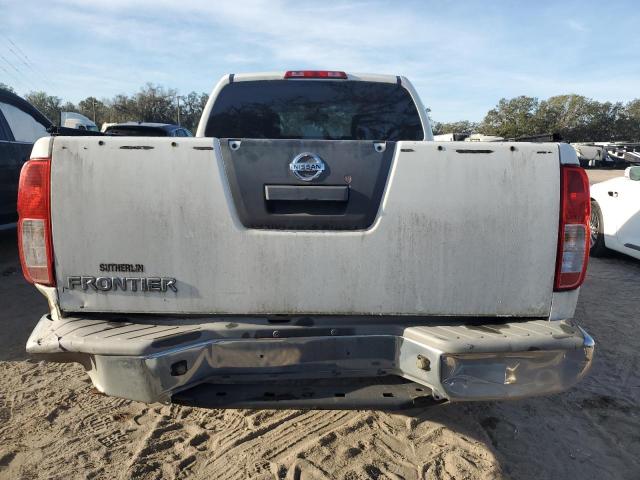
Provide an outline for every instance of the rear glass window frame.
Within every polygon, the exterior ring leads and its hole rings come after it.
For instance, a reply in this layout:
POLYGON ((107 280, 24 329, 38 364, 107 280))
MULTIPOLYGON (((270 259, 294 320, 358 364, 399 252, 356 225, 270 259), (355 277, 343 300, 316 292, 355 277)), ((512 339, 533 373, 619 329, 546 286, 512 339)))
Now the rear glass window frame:
POLYGON ((37 139, 50 135, 47 131, 47 126, 42 120, 47 118, 39 118, 22 105, 4 101, 0 101, 0 112, 10 135, 11 141, 18 143, 34 144, 37 139))
POLYGON ((222 88, 213 103, 205 128, 204 137, 230 138, 336 140, 398 141, 420 141, 426 138, 419 107, 410 91, 399 83, 353 80, 281 80, 256 80, 231 82, 222 88), (379 95, 382 100, 390 100, 375 110, 376 103, 368 101, 367 93, 379 95), (366 99, 359 103, 355 100, 349 104, 357 92, 366 99), (320 87, 311 96, 307 90, 310 85, 320 87), (308 119, 309 112, 313 112, 318 120, 308 119), (311 105, 302 104, 311 97, 311 105), (296 109, 295 99, 301 102, 296 109), (338 97, 331 98, 332 93, 338 97))
POLYGON ((13 134, 9 125, 5 118, 1 110, 0 112, 0 141, 11 142, 15 141, 13 134))

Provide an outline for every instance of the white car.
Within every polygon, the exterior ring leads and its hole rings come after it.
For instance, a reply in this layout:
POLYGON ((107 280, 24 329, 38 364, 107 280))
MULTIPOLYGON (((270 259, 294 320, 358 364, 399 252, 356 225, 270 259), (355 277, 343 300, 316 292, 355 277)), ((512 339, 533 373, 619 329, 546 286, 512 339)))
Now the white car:
POLYGON ((61 112, 61 125, 64 127, 69 128, 89 131, 98 132, 98 128, 95 123, 85 116, 81 114, 74 112, 61 112))
POLYGON ((626 168, 624 175, 592 186, 591 191, 591 239, 590 250, 592 256, 601 256, 606 253, 607 249, 615 250, 640 259, 640 166, 626 168))

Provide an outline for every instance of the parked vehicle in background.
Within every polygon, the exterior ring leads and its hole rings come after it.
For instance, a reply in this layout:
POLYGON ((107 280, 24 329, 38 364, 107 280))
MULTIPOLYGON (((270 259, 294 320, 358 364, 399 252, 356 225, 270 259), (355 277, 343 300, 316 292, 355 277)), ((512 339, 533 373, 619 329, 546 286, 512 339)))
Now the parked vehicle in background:
POLYGON ((624 154, 624 160, 629 163, 635 165, 640 165, 640 146, 638 146, 635 150, 631 151, 627 150, 624 154))
POLYGON ((475 133, 466 137, 463 141, 470 142, 501 142, 505 140, 504 138, 499 136, 487 135, 475 133))
POLYGON ((470 134, 462 133, 446 133, 448 134, 444 134, 434 135, 434 141, 463 141, 470 136, 468 135, 470 134))
POLYGON ((606 254, 608 248, 640 259, 640 165, 626 168, 623 176, 595 184, 591 188, 591 256, 601 256, 606 254))
POLYGON ((85 116, 81 114, 74 112, 61 112, 61 119, 60 124, 62 127, 89 131, 98 132, 98 128, 96 124, 91 120, 85 116))
POLYGON ((615 166, 625 165, 626 166, 640 163, 640 143, 628 142, 621 141, 619 142, 593 142, 593 145, 602 146, 607 151, 608 159, 615 166))
POLYGON ((478 133, 469 134, 465 133, 448 133, 444 134, 434 135, 434 141, 458 141, 481 142, 511 142, 544 143, 554 143, 562 141, 560 135, 556 133, 551 133, 530 135, 508 138, 498 136, 486 135, 478 133))
POLYGON ((585 168, 590 167, 596 168, 607 167, 611 167, 615 166, 615 161, 608 154, 606 147, 592 143, 572 143, 571 145, 576 152, 581 166, 585 168))
POLYGON ((46 135, 51 122, 31 104, 17 95, 4 89, 0 89, 0 225, 13 223, 17 220, 16 203, 18 191, 18 182, 22 166, 29 158, 35 140, 46 135))
POLYGON ((30 353, 52 361, 76 361, 85 365, 96 388, 106 394, 148 402, 170 402, 207 407, 379 408, 457 401, 519 398, 561 391, 574 385, 589 370, 594 349, 593 339, 572 320, 588 261, 589 183, 573 149, 568 144, 499 142, 434 142, 428 117, 414 87, 405 77, 325 71, 291 71, 223 76, 203 110, 196 138, 175 139, 140 137, 54 137, 38 140, 22 177, 30 179, 20 191, 19 241, 24 276, 47 296, 51 310, 42 317, 26 345, 30 353))
POLYGON ((161 137, 193 137, 192 133, 186 128, 173 124, 156 123, 146 122, 128 122, 124 123, 109 124, 103 131, 106 135, 119 136, 138 136, 161 137))

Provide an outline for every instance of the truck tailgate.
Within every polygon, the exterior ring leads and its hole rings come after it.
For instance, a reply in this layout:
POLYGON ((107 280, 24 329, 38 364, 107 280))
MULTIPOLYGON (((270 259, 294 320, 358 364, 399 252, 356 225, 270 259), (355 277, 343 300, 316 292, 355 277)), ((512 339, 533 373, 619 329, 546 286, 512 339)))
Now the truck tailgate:
MULTIPOLYGON (((51 202, 55 269, 61 310, 72 312, 100 312, 205 314, 437 315, 545 317, 550 311, 557 242, 559 198, 559 152, 556 144, 528 144, 449 142, 401 142, 389 145, 389 167, 372 225, 362 230, 295 230, 244 227, 230 186, 227 141, 208 138, 56 137, 52 149, 51 202), (167 283, 127 284, 125 278, 176 279, 175 288, 167 283), (82 278, 102 278, 99 288, 82 278)), ((292 157, 279 152, 276 141, 268 159, 285 172, 292 157)), ((331 158, 325 158, 331 169, 338 168, 331 158)), ((333 142, 331 149, 339 150, 341 142, 333 142)))

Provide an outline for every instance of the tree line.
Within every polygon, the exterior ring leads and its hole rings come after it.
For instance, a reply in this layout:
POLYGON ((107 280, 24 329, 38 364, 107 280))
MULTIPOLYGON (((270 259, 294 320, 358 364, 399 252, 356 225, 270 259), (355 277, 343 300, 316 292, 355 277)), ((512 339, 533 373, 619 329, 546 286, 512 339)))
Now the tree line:
MULTIPOLYGON (((495 107, 488 111, 482 121, 433 122, 434 134, 449 133, 477 133, 500 136, 506 138, 555 133, 560 135, 563 140, 572 142, 609 141, 640 141, 640 98, 625 103, 621 102, 601 102, 579 95, 569 94, 550 97, 545 100, 527 96, 520 96, 510 99, 502 98, 495 107)), ((93 120, 99 126, 104 122, 142 121, 147 122, 178 123, 178 101, 180 106, 180 123, 194 132, 208 98, 206 93, 191 92, 179 97, 174 89, 148 83, 136 93, 130 96, 123 94, 117 95, 110 99, 89 97, 75 104, 41 91, 30 92, 24 97, 29 101, 53 122, 58 124, 61 111, 78 112, 93 120)), ((11 88, 1 83, 0 88, 11 88)))
MULTIPOLYGON (((179 124, 195 132, 201 115, 208 98, 208 94, 193 91, 185 95, 178 95, 177 90, 148 83, 136 93, 132 95, 119 94, 110 99, 106 98, 99 99, 92 96, 86 98, 75 104, 68 101, 64 102, 60 97, 50 95, 43 91, 33 91, 28 93, 24 97, 55 124, 59 124, 61 112, 75 112, 84 115, 95 122, 99 127, 105 122, 121 122, 134 121, 168 123, 179 124)), ((0 88, 14 90, 0 83, 0 88)))
POLYGON ((551 97, 545 100, 527 96, 520 96, 510 99, 502 98, 493 109, 489 110, 481 122, 462 121, 447 123, 434 122, 434 134, 451 133, 477 133, 500 136, 506 138, 555 133, 559 134, 563 140, 570 142, 623 141, 636 142, 640 141, 640 99, 635 99, 626 103, 618 102, 600 102, 580 95, 570 94, 551 97))

